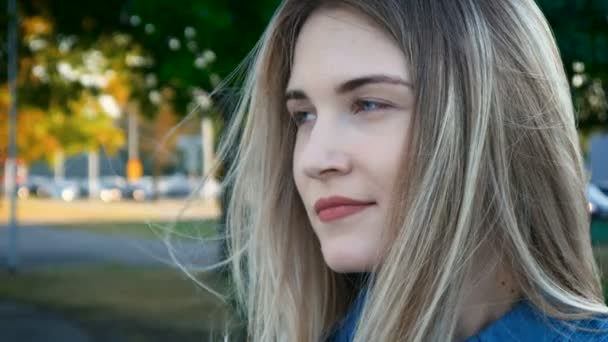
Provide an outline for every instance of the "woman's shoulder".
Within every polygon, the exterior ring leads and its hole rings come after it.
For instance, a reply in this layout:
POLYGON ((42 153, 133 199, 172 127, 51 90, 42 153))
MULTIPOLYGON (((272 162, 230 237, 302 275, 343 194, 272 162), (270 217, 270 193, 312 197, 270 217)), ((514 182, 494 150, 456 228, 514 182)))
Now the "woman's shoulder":
POLYGON ((608 342, 608 316, 598 316, 591 319, 573 321, 553 320, 559 328, 557 333, 555 341, 587 341, 608 342))
POLYGON ((591 319, 575 320, 562 320, 549 317, 543 314, 527 301, 523 301, 518 303, 515 307, 501 318, 494 322, 474 336, 467 339, 463 342, 519 341, 522 342, 532 341, 559 342, 578 341, 601 342, 608 342, 608 316, 597 316, 591 319))

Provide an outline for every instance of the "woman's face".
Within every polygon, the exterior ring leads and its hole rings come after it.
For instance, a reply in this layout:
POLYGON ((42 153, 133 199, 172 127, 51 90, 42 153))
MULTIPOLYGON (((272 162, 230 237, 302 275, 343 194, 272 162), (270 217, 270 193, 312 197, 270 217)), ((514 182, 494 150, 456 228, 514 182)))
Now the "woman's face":
POLYGON ((380 262, 384 249, 382 237, 387 228, 386 220, 402 154, 406 147, 414 103, 410 77, 403 54, 391 39, 362 16, 347 10, 322 10, 314 13, 305 23, 297 39, 292 70, 286 91, 286 107, 298 126, 293 158, 293 171, 296 185, 313 228, 320 242, 324 258, 329 267, 338 272, 364 272, 380 262))

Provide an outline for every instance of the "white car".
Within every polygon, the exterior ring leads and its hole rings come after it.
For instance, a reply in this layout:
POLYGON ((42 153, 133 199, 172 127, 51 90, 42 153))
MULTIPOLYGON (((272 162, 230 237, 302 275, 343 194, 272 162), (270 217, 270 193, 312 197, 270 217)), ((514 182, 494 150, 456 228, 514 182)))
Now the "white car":
POLYGON ((591 214, 592 218, 597 218, 608 219, 608 196, 601 191, 600 188, 593 184, 589 183, 587 186, 586 192, 589 205, 589 210, 591 214))

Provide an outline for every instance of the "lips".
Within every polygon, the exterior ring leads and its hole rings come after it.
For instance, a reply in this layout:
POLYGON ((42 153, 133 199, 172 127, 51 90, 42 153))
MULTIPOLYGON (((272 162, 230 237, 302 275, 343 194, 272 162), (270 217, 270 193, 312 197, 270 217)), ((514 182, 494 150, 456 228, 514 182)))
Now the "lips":
POLYGON ((373 201, 361 201, 339 196, 334 196, 327 198, 322 198, 315 202, 314 209, 321 221, 326 222, 333 221, 359 212, 375 204, 373 201))

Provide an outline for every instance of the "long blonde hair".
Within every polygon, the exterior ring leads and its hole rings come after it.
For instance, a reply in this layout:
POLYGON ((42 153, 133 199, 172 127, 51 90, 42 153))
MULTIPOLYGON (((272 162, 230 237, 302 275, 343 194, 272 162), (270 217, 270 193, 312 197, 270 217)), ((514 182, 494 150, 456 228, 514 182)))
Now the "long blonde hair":
POLYGON ((233 273, 239 300, 248 321, 248 334, 250 341, 318 341, 326 337, 335 323, 343 316, 356 291, 348 282, 347 276, 332 272, 323 261, 320 248, 295 187, 291 168, 295 128, 285 113, 284 90, 289 77, 295 42, 303 23, 313 11, 326 7, 347 7, 368 16, 401 47, 412 76, 417 102, 408 151, 403 154, 404 161, 390 221, 393 233, 384 262, 374 270, 355 341, 449 341, 453 335, 464 278, 481 247, 493 249, 510 268, 524 296, 548 315, 564 318, 581 318, 608 311, 603 302, 599 274, 592 255, 584 189, 585 181, 568 84, 550 28, 533 0, 285 0, 279 7, 253 54, 240 102, 219 149, 220 159, 232 156, 234 162, 225 179, 231 187, 226 223, 233 273))

